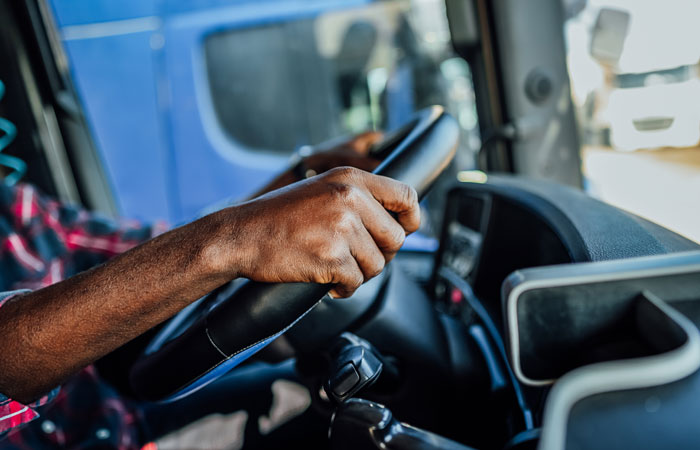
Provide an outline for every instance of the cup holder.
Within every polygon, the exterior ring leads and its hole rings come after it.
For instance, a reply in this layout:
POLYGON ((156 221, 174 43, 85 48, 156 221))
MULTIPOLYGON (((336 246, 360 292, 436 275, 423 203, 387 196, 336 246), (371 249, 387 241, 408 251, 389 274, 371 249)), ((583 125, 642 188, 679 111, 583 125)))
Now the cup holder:
POLYGON ((520 368, 523 375, 530 380, 545 382, 559 378, 567 372, 583 366, 601 362, 643 357, 664 353, 682 346, 687 340, 687 334, 650 292, 644 292, 614 300, 577 302, 575 298, 559 302, 550 302, 543 308, 542 302, 546 300, 534 294, 529 298, 522 299, 518 309, 519 323, 520 368))

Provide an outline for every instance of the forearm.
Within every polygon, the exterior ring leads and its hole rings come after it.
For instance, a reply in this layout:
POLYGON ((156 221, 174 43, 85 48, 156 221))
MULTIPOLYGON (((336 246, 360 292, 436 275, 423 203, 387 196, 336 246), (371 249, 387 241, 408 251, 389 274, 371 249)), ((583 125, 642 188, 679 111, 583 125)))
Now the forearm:
POLYGON ((348 297, 365 281, 377 275, 403 244, 405 236, 419 228, 420 218, 416 192, 407 185, 345 166, 204 217, 192 223, 166 233, 91 270, 57 284, 11 300, 0 308, 0 392, 20 402, 29 402, 59 384, 73 373, 168 318, 191 302, 231 279, 243 277, 256 281, 277 283, 308 282, 333 285, 334 296, 348 297))
POLYGON ((25 295, 9 302, 0 309, 0 335, 7 337, 0 342, 1 367, 0 376, 0 391, 19 401, 30 401, 64 381, 67 377, 171 316, 191 302, 232 278, 236 273, 218 274, 210 262, 213 228, 221 225, 211 217, 205 218, 164 234, 111 260, 105 264, 54 285, 25 295))

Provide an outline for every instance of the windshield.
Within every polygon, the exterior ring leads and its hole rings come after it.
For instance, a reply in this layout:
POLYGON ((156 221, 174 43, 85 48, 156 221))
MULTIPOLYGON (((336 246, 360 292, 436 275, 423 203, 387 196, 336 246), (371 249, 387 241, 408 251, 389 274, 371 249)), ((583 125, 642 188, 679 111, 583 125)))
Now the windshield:
POLYGON ((145 2, 135 9, 132 3, 115 3, 112 9, 52 0, 59 34, 66 49, 71 72, 115 196, 120 214, 148 221, 163 220, 176 224, 196 217, 206 206, 229 199, 240 200, 254 193, 290 164, 290 156, 300 147, 368 130, 391 130, 407 121, 414 111, 433 104, 441 104, 458 120, 462 132, 455 168, 472 168, 478 141, 476 110, 469 66, 452 51, 443 0, 395 0, 379 1, 335 0, 330 2, 240 1, 189 1, 145 2))

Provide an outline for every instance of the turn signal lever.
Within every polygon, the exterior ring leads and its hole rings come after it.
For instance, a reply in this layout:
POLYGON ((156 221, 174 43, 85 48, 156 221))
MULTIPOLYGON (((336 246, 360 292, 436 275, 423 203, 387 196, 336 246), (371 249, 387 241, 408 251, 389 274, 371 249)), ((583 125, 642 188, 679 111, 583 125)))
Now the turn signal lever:
POLYGON ((388 382, 395 380, 397 376, 397 372, 394 366, 388 361, 367 341, 349 332, 345 332, 337 339, 330 352, 331 360, 329 377, 324 385, 324 389, 329 398, 336 403, 341 403, 352 397, 365 388, 375 383, 383 372, 382 378, 388 382))
POLYGON ((379 404, 361 399, 350 399, 338 407, 333 417, 331 426, 330 435, 331 449, 338 450, 378 449, 395 450, 473 450, 473 449, 430 432, 401 423, 394 418, 390 410, 379 404))

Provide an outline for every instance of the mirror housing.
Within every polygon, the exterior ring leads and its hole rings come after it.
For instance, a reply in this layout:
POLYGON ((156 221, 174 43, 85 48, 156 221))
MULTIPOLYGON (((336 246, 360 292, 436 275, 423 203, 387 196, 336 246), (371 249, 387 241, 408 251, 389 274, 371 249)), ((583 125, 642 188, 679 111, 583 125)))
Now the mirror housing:
POLYGON ((602 64, 610 66, 616 66, 621 58, 625 40, 627 36, 631 16, 628 11, 610 8, 601 8, 593 28, 589 51, 592 57, 602 64))

